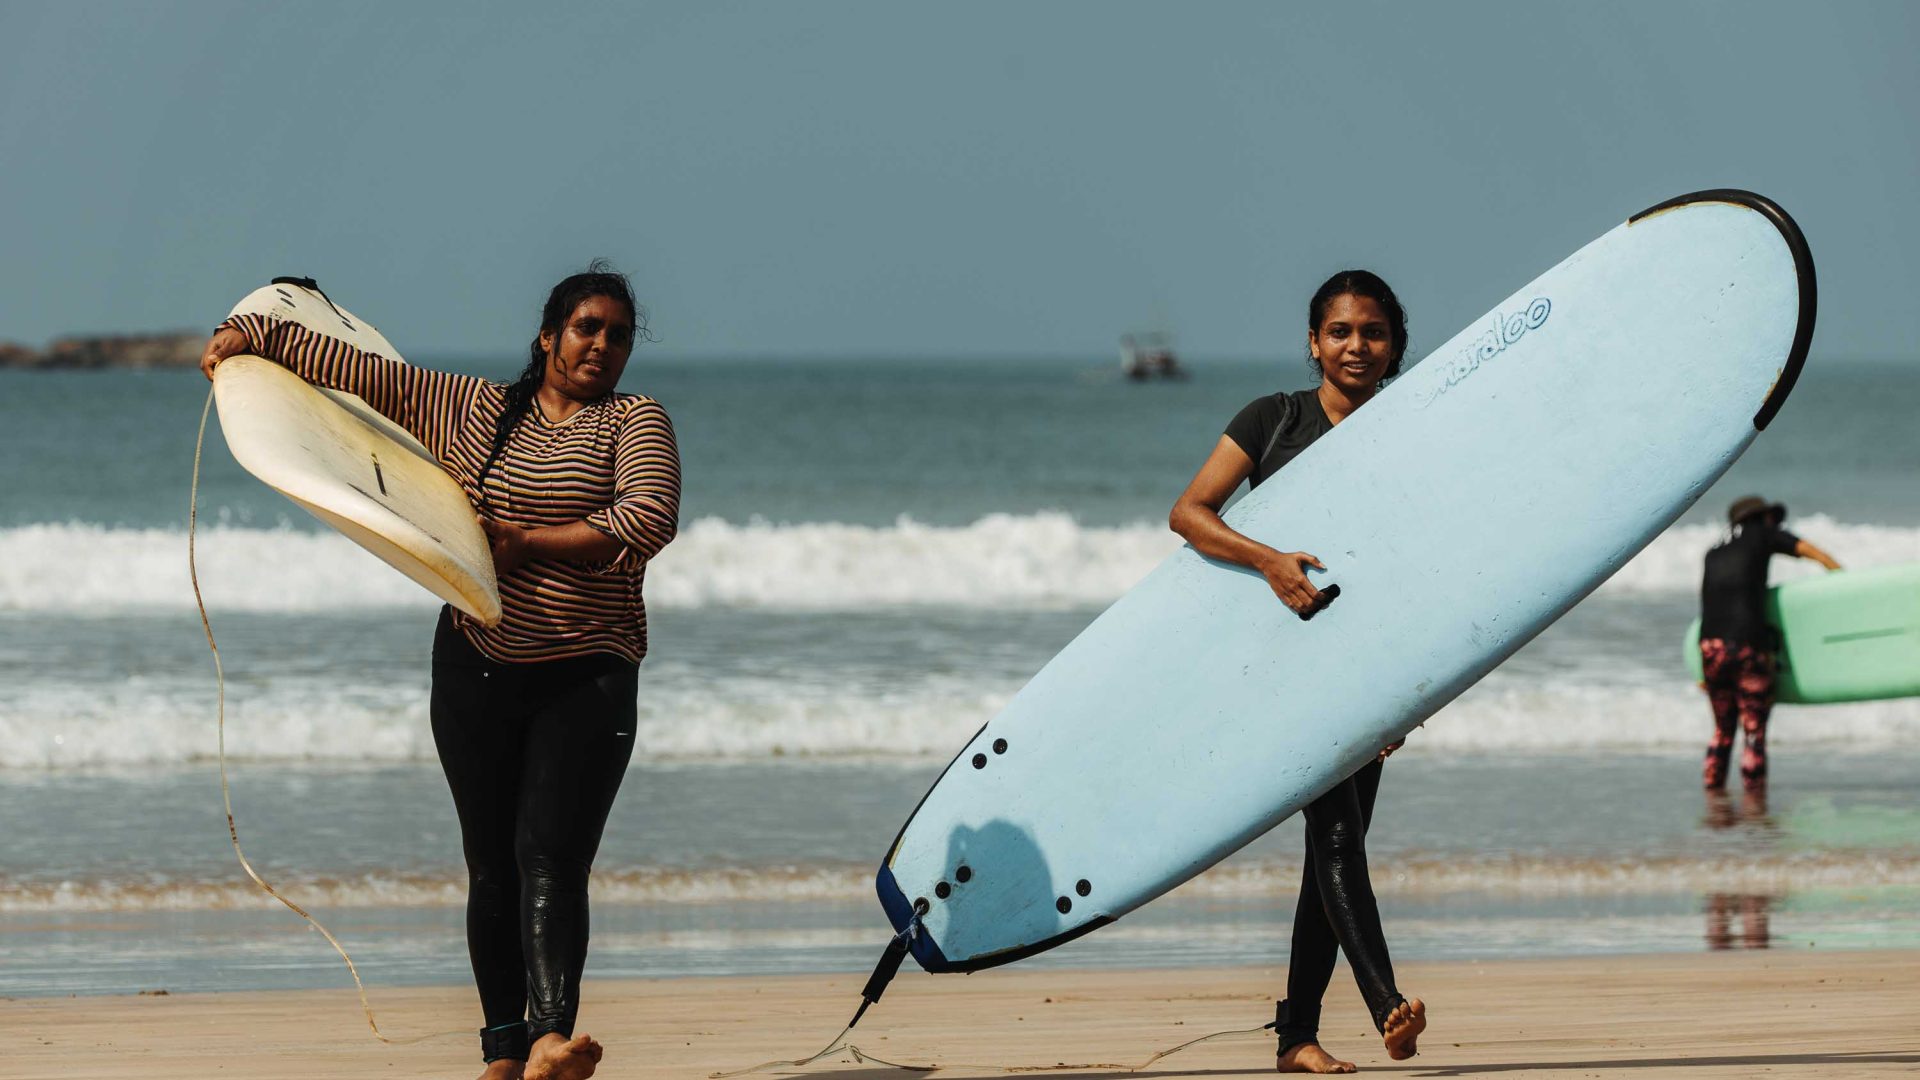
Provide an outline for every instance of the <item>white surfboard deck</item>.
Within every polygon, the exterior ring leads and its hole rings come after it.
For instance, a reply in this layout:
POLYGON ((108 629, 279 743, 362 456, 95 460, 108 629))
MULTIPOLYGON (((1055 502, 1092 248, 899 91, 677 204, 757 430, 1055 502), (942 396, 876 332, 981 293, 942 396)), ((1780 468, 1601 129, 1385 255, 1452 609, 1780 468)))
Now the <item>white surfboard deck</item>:
MULTIPOLYGON (((233 456, 248 471, 431 592, 489 626, 499 623, 501 608, 490 549, 466 494, 412 435, 353 394, 314 387, 280 365, 260 357, 236 356, 215 367, 214 388, 223 431, 233 456)), ((271 313, 397 361, 400 357, 378 332, 312 290, 283 282, 255 291, 237 305, 233 313, 271 313)))
POLYGON ((1737 458, 1782 403, 1804 358, 1814 319, 1813 266, 1797 227, 1777 206, 1747 192, 1715 191, 1680 197, 1615 228, 1496 305, 1226 513, 1229 525, 1280 550, 1308 550, 1327 564, 1315 581, 1342 587, 1339 598, 1309 622, 1292 615, 1258 574, 1181 549, 1079 635, 964 747, 903 828, 877 874, 880 899, 897 931, 914 926, 912 953, 928 971, 973 970, 1019 959, 1100 927, 1196 875, 1303 807, 1452 700, 1590 592, 1668 526, 1737 458))

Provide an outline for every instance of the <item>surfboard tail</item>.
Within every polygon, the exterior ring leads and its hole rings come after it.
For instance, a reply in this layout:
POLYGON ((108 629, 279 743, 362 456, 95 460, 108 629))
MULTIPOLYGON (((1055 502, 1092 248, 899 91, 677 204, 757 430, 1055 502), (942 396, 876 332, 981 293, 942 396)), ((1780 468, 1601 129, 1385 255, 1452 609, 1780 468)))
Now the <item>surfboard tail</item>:
POLYGON ((951 973, 969 973, 1015 962, 1067 943, 1116 921, 1113 916, 1101 914, 1046 939, 996 951, 963 958, 948 957, 932 934, 922 926, 915 927, 920 913, 900 888, 890 868, 884 865, 878 871, 876 885, 881 904, 897 934, 906 934, 911 954, 924 970, 932 974, 951 973), (915 931, 907 935, 909 926, 915 931))
POLYGON ((948 960, 931 936, 923 932, 912 932, 920 914, 900 887, 890 867, 883 864, 877 872, 876 888, 881 905, 896 934, 905 935, 911 954, 923 969, 931 973, 939 973, 957 970, 948 960))

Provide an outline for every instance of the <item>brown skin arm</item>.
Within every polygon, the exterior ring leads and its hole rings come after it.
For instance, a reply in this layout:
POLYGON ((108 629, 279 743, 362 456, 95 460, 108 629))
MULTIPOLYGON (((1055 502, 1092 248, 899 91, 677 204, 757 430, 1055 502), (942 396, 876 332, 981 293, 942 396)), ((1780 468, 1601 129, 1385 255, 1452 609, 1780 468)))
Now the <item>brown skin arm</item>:
POLYGON ((488 538, 498 574, 503 576, 532 560, 541 559, 587 563, 606 562, 618 555, 625 546, 621 541, 581 521, 559 526, 528 528, 483 518, 478 520, 488 538))
POLYGON ((1803 539, 1798 541, 1794 553, 1796 557, 1813 560, 1821 564, 1829 571, 1836 571, 1841 569, 1840 564, 1828 554, 1821 549, 1807 541, 1803 539))
POLYGON ((1232 530, 1219 516, 1227 498, 1250 475, 1254 463, 1230 437, 1222 436, 1210 455, 1175 504, 1169 516, 1169 527, 1205 556, 1255 570, 1262 574, 1278 598, 1299 615, 1314 611, 1322 602, 1322 594, 1306 577, 1303 567, 1325 568, 1315 556, 1305 552, 1281 552, 1232 530))

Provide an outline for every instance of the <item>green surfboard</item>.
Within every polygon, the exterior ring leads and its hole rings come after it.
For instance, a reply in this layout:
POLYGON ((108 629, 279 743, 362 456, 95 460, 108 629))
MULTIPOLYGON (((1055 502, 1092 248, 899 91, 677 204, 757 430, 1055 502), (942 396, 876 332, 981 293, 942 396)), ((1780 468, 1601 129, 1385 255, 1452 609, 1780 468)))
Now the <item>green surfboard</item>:
MULTIPOLYGON (((1829 573, 1776 586, 1768 591, 1768 617, 1782 632, 1784 647, 1776 697, 1782 703, 1820 704, 1920 696, 1920 562, 1891 566, 1829 573)), ((1689 670, 1697 682, 1703 677, 1698 645, 1700 622, 1697 618, 1688 629, 1685 654, 1689 670)))

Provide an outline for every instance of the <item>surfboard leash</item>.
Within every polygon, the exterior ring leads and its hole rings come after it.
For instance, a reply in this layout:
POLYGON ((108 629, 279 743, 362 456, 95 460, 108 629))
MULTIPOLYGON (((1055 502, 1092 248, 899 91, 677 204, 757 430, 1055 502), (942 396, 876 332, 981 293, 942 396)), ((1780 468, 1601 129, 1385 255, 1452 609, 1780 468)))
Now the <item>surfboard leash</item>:
POLYGON ((862 1001, 850 1021, 822 1050, 805 1058, 771 1061, 733 1071, 709 1073, 709 1080, 724 1080, 774 1069, 804 1067, 843 1050, 860 1064, 874 1064, 904 1071, 933 1072, 948 1068, 990 1070, 1013 1074, 1076 1070, 1096 1070, 1135 1072, 1145 1069, 1161 1060, 1198 1044, 1225 1038, 1258 1035, 1276 1028, 1277 1020, 1253 1029, 1233 1029, 1202 1036, 1160 1051, 1138 1064, 1058 1062, 1050 1065, 1019 1065, 956 1063, 951 1065, 899 1063, 880 1058, 845 1040, 871 1005, 876 1003, 900 967, 920 926, 917 914, 909 925, 893 937, 862 990, 862 1001))
POLYGON ((196 550, 197 522, 197 493, 207 421, 215 400, 214 391, 210 387, 200 420, 195 446, 190 494, 188 552, 189 571, 198 611, 213 659, 218 689, 217 722, 217 756, 222 798, 232 846, 244 871, 259 888, 302 918, 323 936, 344 961, 352 978, 368 1025, 377 1040, 390 1045, 409 1045, 444 1036, 467 1034, 461 1031, 449 1031, 402 1038, 389 1037, 380 1030, 359 972, 348 952, 331 932, 300 905, 277 890, 256 871, 241 848, 231 801, 224 736, 225 706, 224 669, 198 580, 196 550))
POLYGON ((843 1050, 860 1064, 875 1064, 905 1071, 929 1073, 951 1068, 998 1071, 1009 1074, 1095 1070, 1125 1072, 1139 1072, 1170 1056, 1202 1043, 1231 1038, 1263 1035, 1274 1030, 1274 1024, 1269 1023, 1258 1028, 1225 1030, 1193 1039, 1157 1052, 1143 1061, 1134 1064, 1083 1062, 1079 1063, 1059 1062, 1048 1065, 1018 1065, 963 1063, 943 1064, 905 1064, 882 1059, 845 1040, 852 1028, 851 1024, 840 1032, 826 1048, 806 1058, 766 1062, 752 1067, 728 1072, 709 1073, 710 1080, 722 1080, 784 1067, 804 1067, 843 1050))

